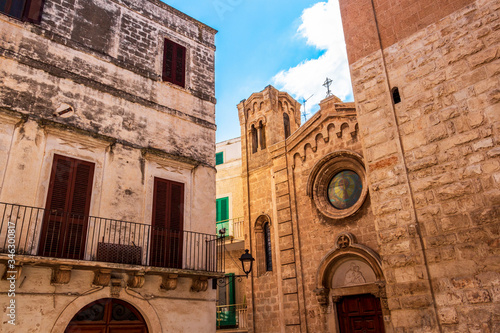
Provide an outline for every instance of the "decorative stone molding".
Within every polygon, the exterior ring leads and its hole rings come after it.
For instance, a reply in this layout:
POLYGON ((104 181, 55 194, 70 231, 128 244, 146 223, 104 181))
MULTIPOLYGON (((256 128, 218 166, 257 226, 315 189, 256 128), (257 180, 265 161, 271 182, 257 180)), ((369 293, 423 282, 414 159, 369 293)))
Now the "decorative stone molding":
POLYGON ((195 292, 199 292, 206 291, 208 288, 208 278, 206 277, 200 277, 198 278, 193 278, 193 283, 191 289, 191 291, 195 292))
POLYGON ((20 278, 22 270, 22 265, 15 265, 14 268, 9 268, 9 265, 7 264, 4 272, 2 276, 2 280, 5 280, 14 278, 16 281, 20 278))
POLYGON ((109 269, 99 269, 94 272, 94 277, 93 284, 99 286, 107 286, 110 284, 111 278, 111 270, 109 269))
POLYGON ((128 287, 133 288, 141 288, 144 286, 145 280, 145 272, 136 272, 133 274, 129 274, 129 278, 127 283, 128 287))
POLYGON ((335 243, 336 247, 336 249, 346 249, 352 245, 357 243, 357 242, 353 234, 347 232, 343 232, 338 235, 335 243))
POLYGON ((332 296, 332 302, 334 303, 338 303, 342 301, 343 296, 332 296))
POLYGON ((160 286, 161 289, 166 290, 175 290, 177 286, 178 282, 178 275, 176 274, 170 274, 166 275, 163 275, 162 278, 162 282, 160 286))
POLYGON ((66 284, 70 283, 72 266, 61 265, 53 268, 52 271, 51 284, 66 284))
POLYGON ((124 281, 120 278, 112 278, 111 281, 110 293, 111 297, 117 298, 120 296, 120 292, 122 288, 122 281, 124 281))
POLYGON ((328 306, 328 296, 329 290, 325 288, 319 288, 314 290, 318 303, 322 306, 328 306))
POLYGON ((307 194, 313 201, 319 212, 325 216, 332 219, 341 219, 353 215, 359 211, 366 199, 368 192, 368 185, 366 179, 366 173, 362 156, 355 152, 351 151, 337 151, 329 154, 315 164, 309 176, 307 184, 307 194), (362 183, 362 189, 358 200, 350 207, 343 209, 339 209, 333 206, 328 197, 328 190, 329 184, 333 177, 343 171, 351 171, 358 175, 362 183))

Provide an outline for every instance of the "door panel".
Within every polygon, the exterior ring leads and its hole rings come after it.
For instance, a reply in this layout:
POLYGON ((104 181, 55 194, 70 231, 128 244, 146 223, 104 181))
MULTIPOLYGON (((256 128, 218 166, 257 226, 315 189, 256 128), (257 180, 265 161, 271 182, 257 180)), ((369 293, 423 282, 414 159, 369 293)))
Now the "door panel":
POLYGON ((380 304, 380 300, 372 295, 361 295, 359 296, 351 296, 343 298, 341 302, 337 303, 337 308, 339 321, 340 331, 342 333, 384 333, 383 318, 382 312, 380 304))

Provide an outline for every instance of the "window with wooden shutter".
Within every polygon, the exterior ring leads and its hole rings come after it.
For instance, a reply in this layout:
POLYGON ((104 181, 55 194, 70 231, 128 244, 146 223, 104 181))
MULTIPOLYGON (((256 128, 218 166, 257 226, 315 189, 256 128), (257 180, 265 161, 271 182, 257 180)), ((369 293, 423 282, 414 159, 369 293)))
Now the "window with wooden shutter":
POLYGON ((178 268, 182 268, 183 242, 183 226, 184 222, 183 218, 184 206, 184 184, 163 179, 155 178, 154 183, 152 231, 151 258, 151 266, 178 268))
POLYGON ((163 81, 167 81, 185 88, 185 80, 186 58, 186 51, 187 51, 185 47, 167 39, 165 39, 164 48, 164 52, 163 71, 162 75, 163 81))
POLYGON ((53 164, 41 236, 39 255, 53 257, 75 259, 83 259, 85 246, 88 218, 90 207, 94 169, 93 163, 58 155, 55 154, 53 164))
POLYGON ((0 0, 0 12, 17 19, 34 23, 41 23, 41 16, 44 3, 44 0, 0 0))
POLYGON ((220 153, 216 153, 215 158, 216 156, 216 165, 219 165, 224 163, 224 156, 223 152, 218 152, 220 153))

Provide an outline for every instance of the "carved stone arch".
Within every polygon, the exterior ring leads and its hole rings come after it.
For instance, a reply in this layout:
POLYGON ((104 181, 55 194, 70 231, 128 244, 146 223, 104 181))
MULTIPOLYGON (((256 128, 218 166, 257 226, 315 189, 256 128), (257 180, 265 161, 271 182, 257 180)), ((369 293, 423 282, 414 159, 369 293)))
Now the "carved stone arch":
POLYGON ((335 127, 334 123, 329 123, 331 124, 328 124, 327 128, 328 138, 329 140, 333 138, 334 138, 335 132, 335 127))
POLYGON ((297 165, 302 165, 302 163, 305 159, 305 157, 302 157, 299 152, 298 152, 293 155, 293 168, 297 165))
POLYGON ((319 133, 315 136, 316 146, 318 146, 320 141, 325 142, 323 133, 319 133))
MULTIPOLYGON (((52 333, 64 332, 66 328, 75 315, 84 307, 89 304, 100 299, 109 298, 110 288, 104 288, 94 293, 91 293, 77 297, 71 301, 59 315, 50 331, 52 333)), ((121 292, 119 299, 131 304, 143 317, 148 327, 148 332, 163 332, 163 330, 159 316, 155 308, 150 304, 148 300, 137 297, 124 292, 121 292)))
MULTIPOLYGON (((372 294, 381 299, 384 308, 386 309, 385 279, 382 269, 382 263, 378 254, 370 248, 356 242, 356 238, 350 233, 345 232, 338 235, 335 244, 335 248, 326 254, 321 261, 316 274, 316 287, 315 292, 319 303, 323 306, 328 306, 330 298, 337 302, 342 296, 347 296, 365 294, 372 294), (357 266, 359 274, 362 279, 354 282, 347 279, 352 268, 357 266), (338 278, 339 274, 344 280, 338 278), (363 266, 360 272, 359 266, 363 266), (349 268, 347 272, 344 271, 349 268)), ((353 275, 350 275, 351 280, 353 275)))
POLYGON ((280 101, 278 101, 278 110, 281 112, 283 112, 284 108, 283 110, 283 103, 280 101))
POLYGON ((263 225, 267 222, 271 224, 271 220, 268 214, 262 214, 257 218, 255 223, 254 226, 254 230, 257 231, 262 231, 263 225))
POLYGON ((343 123, 340 127, 339 131, 337 132, 337 136, 338 138, 342 138, 343 136, 343 132, 348 129, 349 129, 349 124, 347 123, 343 123))
POLYGON ((262 110, 264 106, 264 102, 262 101, 259 106, 259 111, 261 111, 262 110))
POLYGON ((252 108, 253 112, 256 113, 254 112, 258 111, 258 103, 256 102, 254 102, 252 108))

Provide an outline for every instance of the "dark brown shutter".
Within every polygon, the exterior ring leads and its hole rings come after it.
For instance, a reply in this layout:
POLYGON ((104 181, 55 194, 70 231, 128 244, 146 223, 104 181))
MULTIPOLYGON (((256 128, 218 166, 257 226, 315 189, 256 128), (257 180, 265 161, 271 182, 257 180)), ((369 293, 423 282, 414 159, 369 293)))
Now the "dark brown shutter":
POLYGON ((46 206, 46 211, 43 224, 40 251, 40 255, 46 256, 59 257, 74 259, 82 259, 85 245, 88 215, 90 206, 94 168, 94 164, 62 156, 55 155, 53 165, 46 206))
POLYGON ((152 266, 181 268, 182 263, 183 218, 184 194, 184 184, 158 178, 155 178, 154 183, 152 232, 151 261, 152 266))
POLYGON ((165 39, 164 49, 163 70, 162 77, 164 81, 167 81, 183 87, 185 86, 186 52, 186 48, 167 39, 165 39))
POLYGON ((24 20, 34 23, 40 23, 41 21, 43 7, 45 0, 27 0, 26 3, 26 7, 24 13, 24 20))

